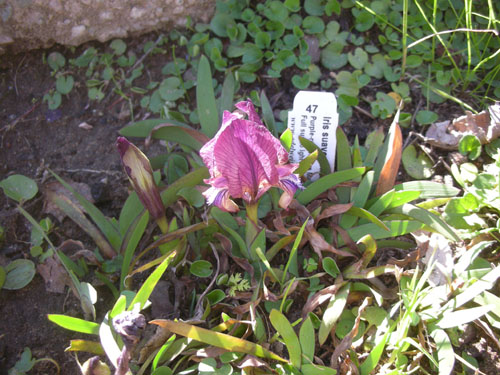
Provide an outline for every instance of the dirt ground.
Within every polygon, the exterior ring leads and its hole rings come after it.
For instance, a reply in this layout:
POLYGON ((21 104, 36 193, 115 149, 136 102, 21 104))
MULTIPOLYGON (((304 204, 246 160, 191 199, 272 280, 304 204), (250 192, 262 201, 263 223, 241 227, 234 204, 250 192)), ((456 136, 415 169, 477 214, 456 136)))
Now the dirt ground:
MULTIPOLYGON (((114 144, 120 128, 126 124, 123 120, 119 120, 108 103, 90 104, 85 89, 72 90, 70 97, 64 98, 61 107, 54 111, 49 110, 46 103, 42 103, 42 97, 54 84, 48 65, 43 63, 42 55, 48 51, 33 51, 13 56, 1 56, 0 73, 0 180, 11 174, 18 173, 34 178, 41 190, 47 179, 47 167, 65 178, 88 184, 96 204, 106 215, 116 215, 127 196, 127 185, 114 144), (92 126, 88 131, 79 126, 83 121, 92 126)), ((44 280, 37 274, 32 282, 25 288, 16 291, 0 290, 0 374, 7 374, 7 370, 13 366, 24 347, 30 347, 35 358, 49 357, 57 361, 61 367, 61 374, 77 374, 78 370, 72 355, 63 352, 71 338, 81 337, 58 327, 48 321, 46 315, 50 313, 62 313, 77 316, 81 315, 78 301, 69 293, 59 294, 46 292, 44 280)), ((15 204, 2 193, 0 197, 0 223, 6 231, 6 238, 0 250, 0 264, 6 264, 12 260, 29 256, 30 225, 15 209, 15 204)), ((70 220, 65 219, 63 223, 56 222, 55 238, 56 244, 65 239, 77 239, 92 247, 91 241, 70 220)), ((38 219, 42 219, 43 199, 40 194, 24 207, 38 219)), ((30 374, 55 374, 56 370, 50 362, 39 362, 30 374)))
MULTIPOLYGON (((107 215, 116 216, 126 198, 128 184, 122 171, 119 158, 114 145, 118 132, 130 120, 121 116, 123 102, 115 95, 109 95, 102 103, 90 102, 83 84, 73 90, 69 96, 64 97, 61 107, 51 112, 41 98, 54 86, 54 78, 50 76, 50 69, 42 59, 53 50, 59 50, 66 58, 79 55, 87 46, 81 46, 74 53, 62 47, 56 47, 50 51, 32 51, 16 55, 0 55, 0 180, 12 174, 22 174, 35 179, 40 189, 50 180, 46 170, 50 168, 66 179, 86 183, 97 206, 107 215), (90 129, 79 127, 83 122, 92 125, 90 129)), ((0 375, 5 374, 14 364, 25 347, 30 347, 35 358, 51 358, 61 365, 61 374, 77 374, 78 370, 73 355, 64 351, 72 338, 82 338, 83 334, 74 334, 56 326, 47 320, 46 314, 55 313, 82 317, 78 302, 69 291, 61 294, 47 292, 44 281, 38 273, 27 287, 16 291, 0 290, 0 375)), ((0 224, 5 230, 5 240, 0 246, 0 264, 4 265, 15 259, 30 258, 30 225, 16 210, 15 204, 0 192, 0 224)), ((500 373, 498 350, 476 333, 468 344, 471 354, 483 364, 482 371, 488 374, 500 373)), ((284 79, 267 86, 265 82, 253 89, 266 88, 272 104, 280 108, 291 108, 294 92, 290 87, 290 79, 284 79)), ((54 219, 56 226, 52 236, 56 245, 67 239, 79 240, 92 249, 92 241, 67 218, 61 224, 54 219)), ((370 131, 383 123, 369 119, 361 113, 356 112, 344 129, 351 139, 357 134, 363 139, 370 131)), ((24 207, 38 220, 46 216, 43 212, 43 196, 39 194, 24 207)), ((47 361, 41 361, 29 374, 56 374, 55 366, 47 361)), ((147 41, 156 39, 156 35, 148 35, 127 42, 128 47, 136 49, 138 55, 142 54, 142 46, 147 41)), ((148 65, 149 74, 159 76, 167 58, 161 55, 148 65)), ((462 114, 460 108, 443 106, 439 111, 449 118, 450 114, 462 114)), ((146 112, 137 105, 136 119, 144 118, 146 112)), ((106 306, 113 302, 102 297, 97 306, 106 306)), ((105 48, 97 44, 92 44, 98 48, 105 48)))

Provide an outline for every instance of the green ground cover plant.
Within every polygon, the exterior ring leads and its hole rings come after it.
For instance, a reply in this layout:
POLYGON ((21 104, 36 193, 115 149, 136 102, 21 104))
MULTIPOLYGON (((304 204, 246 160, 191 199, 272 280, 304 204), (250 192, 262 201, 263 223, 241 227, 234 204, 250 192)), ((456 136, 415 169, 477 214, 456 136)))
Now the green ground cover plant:
MULTIPOLYGON (((89 99, 101 101, 113 92, 129 103, 131 123, 121 129, 117 149, 133 190, 117 217, 109 218, 54 172, 50 175, 74 195, 75 201, 58 192, 48 198, 90 236, 96 247, 79 260, 70 259, 52 243, 50 218, 34 219, 24 205, 38 193, 36 182, 17 174, 0 182, 5 195, 18 203, 18 211, 32 224, 31 255, 39 264, 53 258, 62 265, 81 304, 83 319, 57 313, 47 316, 54 324, 87 336, 71 341, 68 351, 95 356, 80 366, 84 374, 110 374, 109 363, 117 374, 337 374, 353 370, 361 374, 462 373, 479 370, 479 362, 460 349, 460 338, 469 323, 483 328, 490 339, 498 341, 500 325, 500 298, 493 293, 500 273, 497 265, 499 218, 499 167, 498 141, 482 147, 475 136, 465 136, 458 148, 470 161, 449 167, 458 187, 430 181, 434 168, 424 151, 413 145, 403 148, 403 130, 414 116, 418 124, 426 125, 438 119, 433 106, 450 99, 473 112, 500 97, 497 7, 493 2, 451 1, 263 1, 253 5, 244 0, 218 1, 215 15, 209 24, 188 25, 187 31, 174 31, 145 46, 142 60, 128 52, 125 41, 113 40, 104 52, 92 47, 70 61, 57 52, 46 57, 56 84, 44 99, 53 111, 75 86, 72 71, 84 69, 89 99), (305 138, 300 141, 310 154, 293 167, 280 157, 290 151, 291 135, 283 116, 278 122, 266 94, 251 86, 263 80, 278 79, 286 74, 295 88, 332 90, 338 98, 341 124, 351 119, 353 109, 363 104, 374 119, 394 119, 386 131, 382 127, 370 133, 362 145, 357 137, 350 143, 342 129, 338 128, 336 166, 332 171, 322 150, 305 138), (153 291, 164 276, 197 280, 188 298, 191 302, 178 319, 154 319, 147 323, 158 326, 157 333, 141 342, 153 291), (166 53, 173 58, 163 68, 161 80, 144 80, 146 57, 166 53), (165 152, 150 159, 124 137, 162 140, 165 152), (92 273, 115 299, 109 311, 96 311, 98 288, 83 280, 92 273), (263 133, 259 140, 234 146, 227 132, 251 126, 263 133), (220 148, 268 150, 246 160, 236 152, 230 168, 220 148), (413 105, 410 90, 420 90, 426 104, 415 113, 398 112, 398 107, 413 105), (136 122, 133 110, 135 101, 157 116, 136 122), (303 177, 316 160, 322 169, 318 180, 309 182, 303 177), (396 182, 401 161, 412 180, 396 182), (354 22, 347 28, 333 17, 348 13, 354 22), (235 174, 244 175, 251 171, 250 183, 231 180, 235 174), (311 39, 317 43, 319 60, 313 62, 311 39), (240 101, 247 85, 252 101, 240 101), (390 251, 405 255, 400 259, 383 256, 390 251), (180 48, 189 58, 176 57, 180 48)), ((0 269, 0 287, 19 290, 34 277, 35 262, 27 259, 0 269)), ((29 370, 31 354, 26 352, 13 374, 29 370)))
MULTIPOLYGON (((303 5, 298 1, 264 1, 252 6, 244 0, 217 1, 216 12, 209 24, 189 25, 188 32, 175 30, 144 46, 144 56, 150 58, 157 54, 169 54, 173 60, 163 67, 164 79, 151 81, 144 85, 134 85, 134 81, 143 76, 144 60, 126 52, 127 45, 121 40, 111 41, 108 52, 101 53, 91 47, 78 57, 69 61, 70 71, 63 71, 67 60, 59 53, 54 53, 46 59, 56 78, 55 89, 44 98, 53 110, 60 105, 62 96, 70 93, 73 86, 72 69, 86 69, 88 93, 92 100, 103 100, 108 85, 127 101, 138 95, 141 105, 165 118, 184 119, 185 115, 193 125, 198 123, 197 115, 192 113, 188 92, 196 85, 191 73, 196 72, 200 55, 206 55, 217 72, 234 75, 236 92, 241 84, 251 84, 257 81, 277 79, 287 74, 296 89, 306 89, 314 85, 324 90, 332 90, 338 98, 341 124, 351 118, 353 109, 361 104, 368 105, 372 116, 383 119, 393 116, 400 100, 411 103, 410 88, 420 90, 426 102, 415 114, 418 123, 424 125, 436 120, 438 115, 429 108, 449 99, 474 112, 500 98, 499 59, 498 10, 491 0, 475 4, 469 1, 361 1, 305 1, 303 5), (341 25, 335 17, 341 14, 354 18, 351 26, 341 25), (179 59, 177 46, 187 49, 188 59, 179 59), (380 86, 382 90, 371 91, 380 86)), ((402 119, 411 117, 411 113, 402 113, 402 119)), ((216 93, 223 86, 216 86, 216 93)))

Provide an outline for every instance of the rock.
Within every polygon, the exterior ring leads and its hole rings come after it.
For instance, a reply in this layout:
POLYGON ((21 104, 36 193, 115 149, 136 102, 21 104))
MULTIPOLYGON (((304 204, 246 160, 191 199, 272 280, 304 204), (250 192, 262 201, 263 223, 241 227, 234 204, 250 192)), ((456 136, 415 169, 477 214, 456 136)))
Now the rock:
POLYGON ((194 21, 208 22, 215 9, 215 0, 123 0, 119 1, 111 0, 0 0, 0 53, 4 53, 8 49, 13 52, 17 52, 37 48, 47 48, 56 43, 75 46, 91 40, 96 40, 104 42, 113 38, 122 38, 164 28, 171 28, 185 25, 187 16, 191 16, 194 21))
POLYGON ((319 41, 317 37, 306 35, 304 38, 308 46, 308 53, 311 57, 311 63, 315 63, 319 62, 321 53, 319 45, 319 41))

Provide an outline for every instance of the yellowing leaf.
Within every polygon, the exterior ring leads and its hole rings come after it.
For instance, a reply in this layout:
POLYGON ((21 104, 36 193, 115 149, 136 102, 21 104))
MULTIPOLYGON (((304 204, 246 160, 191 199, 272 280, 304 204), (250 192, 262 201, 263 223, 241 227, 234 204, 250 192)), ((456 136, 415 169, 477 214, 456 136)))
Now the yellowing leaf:
POLYGON ((183 322, 167 320, 154 320, 149 323, 155 324, 167 329, 176 334, 210 345, 228 350, 234 352, 240 352, 253 355, 264 358, 276 360, 283 362, 288 362, 287 360, 257 344, 230 335, 212 331, 207 329, 191 325, 183 322))

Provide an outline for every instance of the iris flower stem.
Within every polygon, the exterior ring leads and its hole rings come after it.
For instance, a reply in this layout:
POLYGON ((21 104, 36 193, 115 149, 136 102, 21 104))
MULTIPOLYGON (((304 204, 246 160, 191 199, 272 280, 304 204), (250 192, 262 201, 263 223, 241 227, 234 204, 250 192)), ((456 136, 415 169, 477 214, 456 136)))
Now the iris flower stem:
POLYGON ((258 202, 254 202, 256 203, 251 203, 246 205, 246 207, 247 217, 251 220, 252 220, 255 225, 257 225, 258 215, 258 202))
POLYGON ((257 224, 258 220, 258 214, 257 216, 258 208, 258 202, 254 202, 256 203, 251 203, 246 205, 247 220, 246 227, 246 236, 245 236, 248 253, 249 260, 256 260, 256 255, 251 253, 252 244, 256 237, 259 232, 259 229, 257 224))

